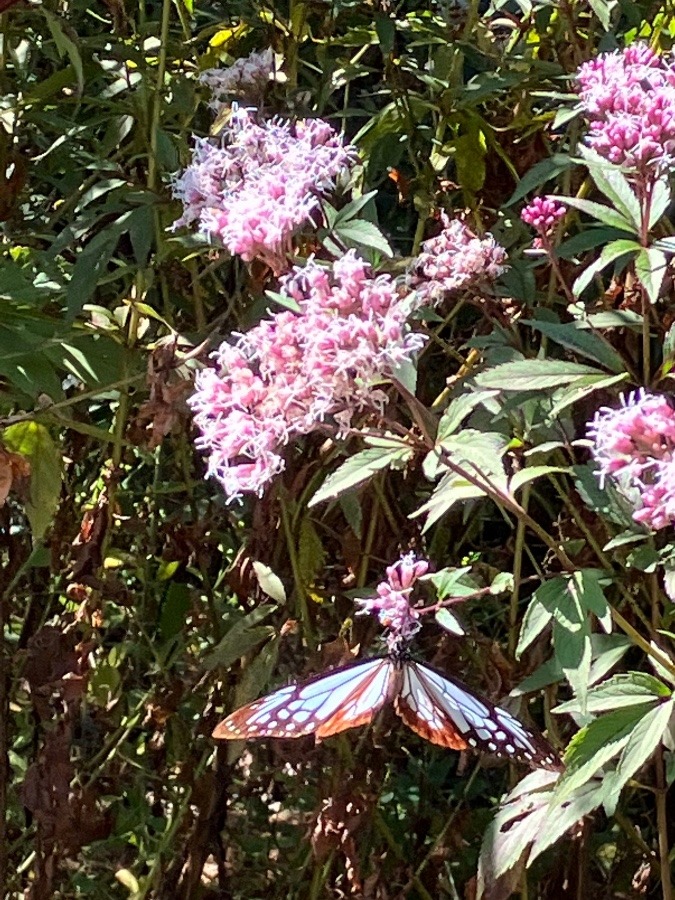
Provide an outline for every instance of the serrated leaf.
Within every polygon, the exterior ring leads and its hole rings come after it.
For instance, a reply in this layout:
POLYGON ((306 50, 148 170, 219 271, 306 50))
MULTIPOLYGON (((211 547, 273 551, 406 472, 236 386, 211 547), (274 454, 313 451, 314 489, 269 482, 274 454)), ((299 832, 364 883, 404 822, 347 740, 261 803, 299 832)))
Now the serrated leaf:
POLYGON ((30 463, 29 498, 24 506, 34 542, 41 539, 51 523, 57 508, 62 486, 62 457, 47 428, 42 424, 32 421, 27 421, 8 426, 2 433, 2 441, 6 448, 26 458, 30 463))
POLYGON ((552 359, 529 359, 505 363, 486 370, 478 375, 475 380, 480 387, 489 388, 503 392, 557 388, 564 384, 570 383, 587 376, 606 376, 600 370, 579 364, 552 359))
MULTIPOLYGON (((587 712, 592 713, 605 712, 616 709, 658 701, 671 696, 671 691, 657 678, 647 673, 639 672, 631 672, 617 674, 601 684, 592 687, 587 693, 587 712)), ((558 714, 567 713, 571 714, 579 712, 579 701, 575 699, 561 704, 552 711, 558 714)))
POLYGON ((635 726, 628 741, 622 751, 615 771, 605 777, 603 787, 605 811, 611 816, 616 808, 621 790, 626 783, 648 760, 660 744, 673 712, 675 701, 671 699, 650 710, 635 726))
POLYGON ((441 442, 454 433, 475 408, 491 398, 497 395, 497 391, 488 391, 472 390, 452 400, 442 415, 438 428, 437 441, 441 442))
POLYGON ((641 227, 642 215, 639 201, 626 177, 618 166, 610 164, 592 149, 581 145, 580 151, 589 169, 592 178, 598 188, 610 201, 613 207, 631 223, 637 234, 641 227))
POLYGON ((478 864, 477 897, 483 897, 486 888, 500 879, 500 887, 504 888, 504 875, 513 870, 514 880, 509 882, 506 893, 501 896, 509 895, 525 865, 528 849, 548 824, 548 815, 556 774, 540 770, 531 773, 521 780, 503 801, 499 811, 485 832, 478 864))
POLYGON ((640 250, 635 259, 635 269, 637 278, 644 288, 652 304, 657 303, 667 268, 667 261, 663 252, 655 247, 640 250))
POLYGON ((581 378, 572 384, 552 394, 552 405, 547 415, 548 421, 556 421, 564 410, 598 390, 604 390, 629 379, 628 372, 617 375, 605 376, 592 376, 581 378))
POLYGON ((327 477, 322 485, 307 504, 310 508, 326 500, 336 498, 341 494, 369 480, 376 472, 389 468, 401 468, 412 458, 413 452, 409 446, 399 441, 390 440, 378 446, 370 447, 358 452, 345 461, 337 470, 327 477))
POLYGON ((556 802, 560 803, 575 792, 579 787, 587 782, 608 762, 621 753, 637 723, 653 708, 654 703, 633 706, 614 710, 598 718, 580 730, 572 739, 565 753, 566 769, 558 785, 555 798, 556 802))
POLYGON ((269 566, 259 561, 253 561, 252 566, 261 589, 266 594, 272 599, 283 605, 286 601, 286 592, 282 581, 273 571, 269 566))
POLYGON ((622 231, 632 234, 637 234, 639 230, 629 218, 611 207, 596 202, 578 198, 560 196, 559 199, 564 203, 574 207, 609 226, 614 227, 622 231))

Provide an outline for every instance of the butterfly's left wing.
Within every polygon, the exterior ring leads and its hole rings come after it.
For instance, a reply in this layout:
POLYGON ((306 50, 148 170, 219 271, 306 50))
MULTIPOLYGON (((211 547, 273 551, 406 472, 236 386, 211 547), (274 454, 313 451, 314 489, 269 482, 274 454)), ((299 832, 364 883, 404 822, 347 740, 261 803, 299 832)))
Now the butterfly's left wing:
POLYGON ((269 737, 290 738, 313 733, 320 739, 369 722, 388 700, 392 699, 398 687, 401 674, 393 661, 386 656, 356 662, 317 676, 303 683, 289 685, 236 710, 215 728, 213 738, 231 740, 269 737))
POLYGON ((523 761, 532 766, 557 771, 562 767, 561 761, 553 749, 543 737, 528 729, 509 713, 480 697, 460 682, 444 675, 427 665, 408 660, 403 663, 403 680, 401 690, 395 704, 396 712, 410 728, 430 742, 455 749, 476 748, 499 756, 523 761))

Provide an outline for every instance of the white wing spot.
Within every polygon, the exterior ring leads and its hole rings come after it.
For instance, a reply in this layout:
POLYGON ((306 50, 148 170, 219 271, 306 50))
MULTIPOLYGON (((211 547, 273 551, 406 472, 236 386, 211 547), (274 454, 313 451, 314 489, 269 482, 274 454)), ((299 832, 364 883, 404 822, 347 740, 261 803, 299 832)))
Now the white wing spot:
POLYGON ((278 713, 278 718, 282 720, 285 720, 289 718, 291 714, 287 709, 281 709, 278 713))
POLYGON ((308 710, 298 710, 294 716, 294 720, 300 723, 300 724, 304 724, 310 718, 311 714, 308 710))
POLYGON ((476 728, 476 732, 481 740, 486 741, 491 738, 491 733, 484 728, 476 728))
POLYGON ((477 746, 477 741, 473 738, 471 737, 467 739, 470 746, 475 747, 477 746))
POLYGON ((491 740, 488 744, 488 746, 489 750, 494 752, 495 751, 497 750, 497 745, 493 742, 491 740))
POLYGON ((296 724, 293 722, 290 722, 286 723, 285 728, 287 732, 292 732, 296 730, 296 724))
POLYGON ((501 741, 505 740, 507 738, 507 734, 503 731, 500 730, 495 733, 495 738, 501 741))
POLYGON ((515 749, 513 745, 509 743, 510 744, 506 744, 505 748, 507 752, 511 754, 515 753, 515 749))

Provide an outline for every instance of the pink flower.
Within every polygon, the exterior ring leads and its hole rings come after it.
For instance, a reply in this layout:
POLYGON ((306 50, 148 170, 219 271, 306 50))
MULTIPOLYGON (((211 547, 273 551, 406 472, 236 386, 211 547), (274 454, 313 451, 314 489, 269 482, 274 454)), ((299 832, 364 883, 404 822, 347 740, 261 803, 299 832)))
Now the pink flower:
POLYGON ((608 475, 618 479, 619 483, 638 490, 642 505, 633 515, 634 519, 654 529, 663 528, 675 521, 675 410, 664 396, 651 394, 643 389, 621 398, 621 407, 617 409, 604 407, 598 410, 587 432, 594 442, 592 453, 599 467, 601 482, 608 475))
POLYGON ((599 154, 610 161, 636 170, 646 177, 656 178, 663 170, 671 165, 675 149, 675 71, 670 62, 658 56, 645 44, 634 44, 624 50, 603 54, 581 66, 576 74, 582 106, 590 122, 590 129, 587 142, 599 154))
POLYGON ((386 569, 387 580, 377 585, 377 597, 358 599, 354 601, 361 606, 356 615, 372 614, 377 615, 380 624, 388 630, 387 640, 391 647, 401 641, 409 641, 420 628, 419 614, 410 604, 410 598, 415 582, 429 570, 429 561, 416 558, 412 552, 402 556, 398 562, 386 569))
POLYGON ((494 280, 505 271, 506 251, 488 234, 482 239, 477 237, 465 224, 458 220, 450 220, 443 211, 440 217, 444 228, 439 235, 424 242, 419 255, 413 262, 411 280, 420 301, 438 304, 448 292, 464 289, 479 281, 494 280))
POLYGON ((336 179, 353 165, 356 159, 355 148, 343 145, 342 140, 327 123, 320 120, 301 121, 292 126, 289 121, 273 120, 258 124, 248 110, 240 109, 232 116, 219 146, 206 139, 196 139, 192 163, 173 183, 174 195, 183 201, 184 213, 174 224, 174 228, 196 222, 198 233, 208 240, 218 240, 233 254, 240 255, 245 262, 261 259, 277 274, 287 270, 295 233, 310 222, 319 211, 320 199, 334 188, 336 179))
POLYGON ((556 224, 566 213, 566 208, 554 197, 535 197, 521 212, 521 219, 536 230, 542 239, 546 237, 553 231, 556 224))
POLYGON ((208 475, 218 478, 230 500, 248 492, 259 494, 284 467, 283 448, 291 439, 314 430, 330 416, 342 431, 349 426, 354 415, 361 411, 382 411, 388 397, 378 386, 402 362, 410 359, 424 344, 423 336, 410 332, 406 323, 412 305, 409 297, 402 296, 394 280, 386 274, 374 278, 367 264, 351 251, 329 268, 312 260, 303 268, 297 267, 282 279, 282 292, 297 302, 301 312, 281 311, 242 335, 234 346, 224 342, 214 356, 215 366, 201 371, 195 378, 195 392, 189 401, 200 433, 196 446, 208 452, 208 475))
POLYGON ((212 96, 209 106, 217 112, 234 97, 243 98, 257 102, 262 95, 274 71, 274 51, 269 48, 261 52, 252 52, 248 57, 236 60, 230 67, 205 70, 199 77, 200 82, 211 88, 212 96))

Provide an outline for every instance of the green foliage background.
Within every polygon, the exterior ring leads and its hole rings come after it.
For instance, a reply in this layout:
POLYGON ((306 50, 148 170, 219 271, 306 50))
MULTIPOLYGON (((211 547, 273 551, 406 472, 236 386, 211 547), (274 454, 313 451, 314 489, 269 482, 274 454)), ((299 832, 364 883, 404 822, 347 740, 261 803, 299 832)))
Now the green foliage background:
MULTIPOLYGON (((215 484, 205 482, 185 402, 194 370, 220 340, 255 323, 265 313, 264 274, 168 228, 180 212, 169 181, 189 160, 192 133, 206 135, 212 125, 197 73, 270 46, 283 55, 286 80, 273 86, 268 112, 326 117, 356 143, 363 161, 363 190, 378 191, 365 213, 403 258, 417 249, 441 194, 479 230, 490 227, 512 255, 500 293, 544 315, 534 324, 510 319, 501 300, 464 304, 436 324, 418 374, 418 398, 436 414, 447 405, 446 385, 478 373, 476 388, 500 391, 515 347, 528 361, 557 360, 562 369, 522 368, 523 389, 473 427, 502 434, 516 451, 550 441, 550 389, 566 382, 572 362, 599 365, 596 389, 626 380, 622 359, 639 360, 631 345, 618 361, 610 339, 590 346, 563 329, 567 300, 522 252, 532 237, 517 217, 519 200, 543 185, 573 194, 583 181, 567 159, 580 133, 567 77, 586 58, 641 36, 669 47, 674 27, 670 3, 618 0, 492 3, 230 2, 203 5, 47 2, 9 4, 0 16, 0 422, 4 447, 2 477, 13 485, 0 514, 2 617, 0 772, 0 880, 6 897, 311 898, 346 896, 359 881, 366 897, 476 897, 479 848, 504 792, 517 783, 517 771, 434 748, 388 720, 314 747, 312 740, 217 748, 209 735, 223 713, 286 678, 320 670, 344 657, 346 641, 369 648, 378 630, 364 619, 354 623, 350 592, 375 584, 403 548, 422 548, 438 568, 469 566, 480 584, 491 584, 499 572, 515 573, 510 596, 486 594, 462 607, 470 637, 460 641, 430 631, 419 651, 493 697, 502 697, 526 677, 539 696, 532 712, 560 747, 575 731, 570 720, 548 714, 557 701, 584 702, 590 667, 647 670, 644 642, 669 629, 672 603, 662 597, 655 571, 671 552, 642 536, 608 556, 602 544, 631 525, 619 496, 599 489, 579 450, 576 473, 553 455, 547 479, 524 487, 523 503, 540 534, 489 502, 458 504, 447 494, 420 537, 421 520, 408 517, 433 494, 420 462, 381 473, 333 503, 308 503, 344 451, 313 436, 290 452, 288 469, 262 500, 228 507, 215 484), (557 541, 578 569, 606 575, 579 576, 582 602, 555 620, 551 660, 549 620, 528 621, 516 655, 523 615, 539 575, 559 572, 546 539, 557 541), (621 633, 604 634, 591 614, 609 623, 610 605, 621 633), (619 570, 623 580, 602 593, 619 570)), ((668 896, 673 825, 663 815, 668 776, 661 748, 655 765, 629 784, 615 808, 575 797, 567 834, 524 871, 516 853, 487 897, 668 896)), ((584 423, 586 381, 553 418, 572 437, 584 423)), ((668 693, 641 681, 643 709, 623 713, 620 728, 637 727, 668 693)), ((573 592, 556 581, 541 602, 553 615, 573 592)), ((588 262, 602 237, 587 237, 563 259, 572 275, 576 252, 588 262)), ((667 311, 653 336, 662 345, 671 315, 667 311)), ((600 745, 616 731, 594 735, 600 745)))

